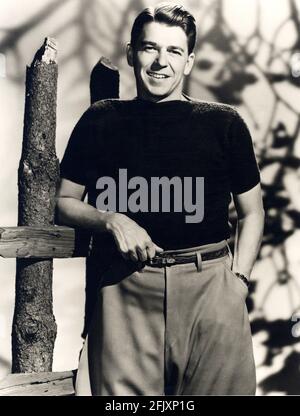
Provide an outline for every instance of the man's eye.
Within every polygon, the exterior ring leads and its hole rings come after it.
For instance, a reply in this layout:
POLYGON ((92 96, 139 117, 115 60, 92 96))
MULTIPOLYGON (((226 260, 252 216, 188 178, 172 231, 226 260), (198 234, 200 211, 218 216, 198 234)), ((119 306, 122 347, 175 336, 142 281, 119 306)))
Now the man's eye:
POLYGON ((153 51, 156 49, 152 46, 146 46, 145 45, 144 50, 149 51, 153 51))
POLYGON ((181 52, 178 50, 170 50, 171 53, 177 55, 181 55, 181 52))

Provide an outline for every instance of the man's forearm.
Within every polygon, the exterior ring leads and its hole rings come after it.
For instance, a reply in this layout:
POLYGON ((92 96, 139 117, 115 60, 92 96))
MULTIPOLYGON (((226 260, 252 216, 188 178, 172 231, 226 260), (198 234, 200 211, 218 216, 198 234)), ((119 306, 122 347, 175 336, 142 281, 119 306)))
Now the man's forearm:
POLYGON ((241 273, 249 277, 258 254, 263 234, 264 224, 264 211, 258 211, 250 214, 241 219, 238 220, 235 241, 235 245, 233 267, 233 271, 241 273))
POLYGON ((96 232, 103 232, 107 231, 106 226, 107 213, 103 212, 99 212, 96 208, 79 200, 75 198, 69 197, 61 197, 57 199, 56 207, 57 217, 57 221, 61 224, 71 226, 78 227, 90 230, 96 232))
POLYGON ((95 233, 107 232, 112 235, 115 241, 117 249, 124 258, 130 260, 143 262, 154 257, 156 252, 160 252, 164 250, 155 244, 151 239, 148 233, 134 221, 124 214, 112 212, 99 211, 92 206, 85 203, 78 199, 71 197, 58 197, 56 203, 57 217, 57 221, 61 224, 88 229, 95 233))

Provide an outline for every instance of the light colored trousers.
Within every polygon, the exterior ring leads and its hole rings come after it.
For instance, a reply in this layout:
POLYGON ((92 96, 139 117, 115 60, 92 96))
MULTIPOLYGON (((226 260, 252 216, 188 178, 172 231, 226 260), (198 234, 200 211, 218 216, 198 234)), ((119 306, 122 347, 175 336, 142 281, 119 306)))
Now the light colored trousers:
MULTIPOLYGON (((251 335, 247 309, 245 303, 248 290, 244 283, 231 271, 231 255, 201 262, 156 268, 147 266, 138 271, 133 271, 124 260, 113 265, 103 278, 93 317, 80 359, 76 384, 76 395, 248 395, 255 394, 256 384, 251 335)), ((178 254, 188 254, 218 250, 226 245, 226 241, 186 250, 171 252, 178 254)))

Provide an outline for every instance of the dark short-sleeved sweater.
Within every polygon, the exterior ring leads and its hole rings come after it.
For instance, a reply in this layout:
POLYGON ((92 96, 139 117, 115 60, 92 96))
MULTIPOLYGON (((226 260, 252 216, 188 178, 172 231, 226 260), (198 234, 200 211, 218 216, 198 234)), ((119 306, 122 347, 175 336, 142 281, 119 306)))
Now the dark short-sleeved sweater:
MULTIPOLYGON (((259 173, 248 128, 235 109, 227 105, 192 100, 188 101, 175 100, 156 103, 140 99, 126 100, 109 99, 97 102, 85 112, 73 130, 61 164, 61 177, 86 186, 89 203, 96 207, 97 196, 103 191, 96 189, 97 180, 103 176, 114 178, 118 187, 119 169, 126 169, 128 181, 134 177, 144 177, 150 185, 151 178, 169 178, 179 177, 184 185, 184 178, 193 178, 193 199, 195 203, 195 178, 203 178, 204 188, 204 215, 202 221, 195 223, 187 223, 186 216, 192 214, 186 211, 182 202, 183 212, 174 212, 173 202, 168 212, 153 212, 127 212, 126 214, 147 230, 153 241, 166 250, 193 247, 219 241, 229 237, 228 208, 231 198, 230 193, 239 194, 247 191, 259 183, 259 173)), ((128 197, 135 191, 128 189, 128 197)), ((174 197, 171 186, 170 198, 174 197)), ((149 185, 149 202, 151 198, 149 185)), ((119 201, 117 193, 117 206, 119 201)), ((184 188, 182 194, 184 199, 184 188)))

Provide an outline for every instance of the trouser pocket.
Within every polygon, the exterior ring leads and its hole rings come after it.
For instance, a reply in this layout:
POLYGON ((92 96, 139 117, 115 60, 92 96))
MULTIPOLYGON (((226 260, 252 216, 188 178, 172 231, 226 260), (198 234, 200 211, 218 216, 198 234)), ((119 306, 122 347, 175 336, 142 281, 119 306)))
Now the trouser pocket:
POLYGON ((229 255, 227 255, 223 263, 225 269, 228 274, 232 279, 232 282, 235 289, 242 297, 244 301, 245 301, 249 293, 248 288, 244 282, 232 271, 231 267, 232 261, 229 255))

